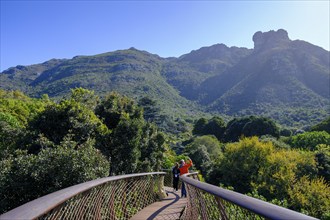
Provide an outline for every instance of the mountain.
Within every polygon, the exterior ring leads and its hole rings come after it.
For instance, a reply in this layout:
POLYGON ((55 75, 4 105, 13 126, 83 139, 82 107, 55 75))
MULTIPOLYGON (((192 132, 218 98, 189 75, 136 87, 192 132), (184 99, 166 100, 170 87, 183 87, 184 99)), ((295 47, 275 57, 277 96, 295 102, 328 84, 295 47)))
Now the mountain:
POLYGON ((239 63, 222 74, 209 78, 201 85, 201 89, 207 94, 203 101, 208 104, 209 110, 218 111, 233 114, 244 115, 254 113, 270 116, 280 121, 290 120, 285 115, 292 114, 303 123, 306 118, 305 114, 309 115, 322 114, 324 115, 329 114, 330 102, 330 83, 329 79, 330 73, 329 52, 303 41, 291 41, 288 37, 288 33, 284 30, 278 30, 265 33, 258 32, 253 36, 254 46, 253 53, 241 60, 239 63))
POLYGON ((120 50, 113 52, 105 53, 93 56, 77 56, 71 59, 59 60, 53 60, 40 64, 28 66, 18 66, 10 68, 0 74, 0 88, 7 89, 18 89, 33 97, 39 97, 43 94, 47 94, 54 99, 58 99, 68 94, 72 88, 82 87, 95 91, 99 96, 104 96, 111 91, 115 91, 133 98, 138 101, 144 97, 148 97, 156 101, 157 116, 159 125, 166 130, 171 130, 175 133, 180 132, 174 129, 182 129, 181 118, 205 115, 196 104, 182 97, 176 89, 171 86, 161 74, 162 66, 167 60, 156 55, 133 48, 126 50, 120 50))
POLYGON ((207 113, 227 115, 231 116, 256 114, 271 117, 283 125, 300 127, 314 124, 329 115, 330 99, 330 69, 329 52, 319 47, 300 40, 290 40, 286 31, 281 29, 277 31, 259 32, 253 35, 254 49, 231 47, 221 44, 201 48, 176 58, 163 58, 153 54, 133 48, 106 53, 93 56, 78 56, 71 59, 54 59, 41 64, 13 67, 0 73, 0 88, 7 89, 19 89, 32 96, 39 96, 46 93, 51 97, 59 98, 69 92, 70 88, 81 87, 94 90, 101 95, 107 92, 115 90, 136 99, 147 96, 157 101, 164 114, 170 114, 174 117, 203 115, 202 111, 207 113))

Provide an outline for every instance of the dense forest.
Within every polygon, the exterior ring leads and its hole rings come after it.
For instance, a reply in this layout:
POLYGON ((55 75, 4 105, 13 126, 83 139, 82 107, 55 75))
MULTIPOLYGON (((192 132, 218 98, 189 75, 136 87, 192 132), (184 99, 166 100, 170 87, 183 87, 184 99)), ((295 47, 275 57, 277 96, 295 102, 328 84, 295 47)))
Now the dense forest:
POLYGON ((40 98, 30 98, 21 92, 0 90, 0 214, 38 197, 71 185, 106 176, 130 173, 156 171, 162 168, 171 168, 174 162, 189 156, 194 162, 194 169, 199 170, 206 182, 233 190, 322 219, 330 219, 330 117, 304 131, 279 126, 273 119, 254 115, 241 117, 224 118, 219 115, 212 115, 194 120, 178 118, 172 126, 177 132, 167 133, 169 122, 165 125, 161 123, 166 117, 157 106, 152 98, 144 97, 137 102, 116 92, 112 92, 103 97, 97 96, 93 91, 81 88, 76 88, 63 98, 54 100, 45 95, 40 98))

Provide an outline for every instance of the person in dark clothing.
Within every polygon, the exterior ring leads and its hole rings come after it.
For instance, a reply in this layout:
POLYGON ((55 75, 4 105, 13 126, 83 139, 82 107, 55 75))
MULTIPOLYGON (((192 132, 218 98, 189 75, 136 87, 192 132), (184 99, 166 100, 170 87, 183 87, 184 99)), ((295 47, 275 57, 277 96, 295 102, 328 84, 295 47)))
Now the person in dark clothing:
POLYGON ((180 173, 179 164, 177 163, 175 163, 175 165, 173 169, 172 168, 173 178, 173 190, 178 191, 178 186, 180 173))

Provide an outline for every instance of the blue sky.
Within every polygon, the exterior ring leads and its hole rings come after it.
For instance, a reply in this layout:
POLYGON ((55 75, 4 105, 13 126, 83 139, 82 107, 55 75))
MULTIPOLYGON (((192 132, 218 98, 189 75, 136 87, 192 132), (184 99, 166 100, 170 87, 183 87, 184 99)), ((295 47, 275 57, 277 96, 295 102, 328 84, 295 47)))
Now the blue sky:
POLYGON ((229 46, 253 48, 252 35, 258 31, 265 32, 271 30, 283 29, 287 30, 292 40, 300 39, 322 47, 329 51, 329 33, 330 21, 329 14, 330 8, 328 0, 320 1, 166 1, 17 1, 1 1, 1 18, 0 67, 1 71, 13 66, 34 64, 43 62, 53 58, 71 58, 77 55, 91 55, 133 47, 156 54, 162 57, 179 56, 204 46, 210 46, 217 43, 223 43, 229 46))

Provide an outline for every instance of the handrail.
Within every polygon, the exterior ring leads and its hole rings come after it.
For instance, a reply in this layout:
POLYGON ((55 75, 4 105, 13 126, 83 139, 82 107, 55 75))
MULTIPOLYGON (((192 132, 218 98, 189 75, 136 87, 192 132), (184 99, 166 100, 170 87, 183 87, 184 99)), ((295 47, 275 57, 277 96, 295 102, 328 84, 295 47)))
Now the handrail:
MULTIPOLYGON (((315 220, 316 218, 311 217, 285 208, 254 198, 232 191, 196 180, 189 177, 196 177, 196 173, 192 173, 188 174, 185 174, 179 178, 186 184, 186 188, 188 193, 188 203, 185 211, 186 215, 185 218, 190 219, 198 219, 199 216, 203 219, 208 216, 210 206, 217 206, 217 209, 212 209, 213 215, 221 216, 221 219, 231 219, 229 215, 241 216, 252 216, 246 211, 248 210, 256 215, 268 219, 281 219, 285 220, 289 219, 310 220, 315 220), (232 214, 243 208, 244 210, 237 214, 232 214), (228 208, 234 203, 235 208, 228 208), (218 214, 213 213, 218 211, 218 214), (196 209, 194 210, 187 210, 189 209, 196 209)), ((248 217, 243 219, 249 219, 248 217)))
MULTIPOLYGON (((77 200, 82 201, 86 204, 90 203, 92 205, 105 205, 108 209, 117 205, 118 204, 113 204, 117 198, 113 191, 116 190, 120 193, 119 198, 125 194, 128 200, 130 192, 135 193, 140 192, 144 198, 144 200, 148 200, 146 204, 143 204, 147 201, 139 201, 139 207, 133 207, 136 209, 135 213, 129 214, 131 215, 135 214, 139 210, 151 203, 156 201, 155 195, 160 197, 164 196, 163 187, 163 180, 165 173, 163 172, 153 172, 149 173, 144 173, 124 175, 102 178, 79 184, 66 188, 44 196, 27 203, 1 215, 0 216, 0 220, 9 219, 36 219, 48 215, 51 220, 53 217, 55 212, 57 217, 62 209, 61 217, 66 210, 73 211, 66 207, 71 204, 75 205, 74 199, 78 196, 77 200), (94 204, 98 201, 107 201, 112 204, 94 204), (148 188, 152 190, 154 194, 150 195, 146 195, 148 192, 148 188), (93 196, 92 202, 90 194, 93 196), (90 192, 94 190, 96 192, 90 192)), ((80 213, 77 214, 84 216, 84 210, 91 207, 87 207, 82 208, 80 203, 78 208, 80 213)), ((129 205, 123 203, 124 208, 129 205)), ((97 214, 95 210, 93 210, 93 214, 97 214)), ((111 210, 110 211, 114 212, 119 210, 111 210)), ((104 211, 96 210, 103 213, 104 211)), ((115 215, 113 212, 109 214, 115 215)), ((133 198, 136 200, 137 202, 137 198, 133 198)))

